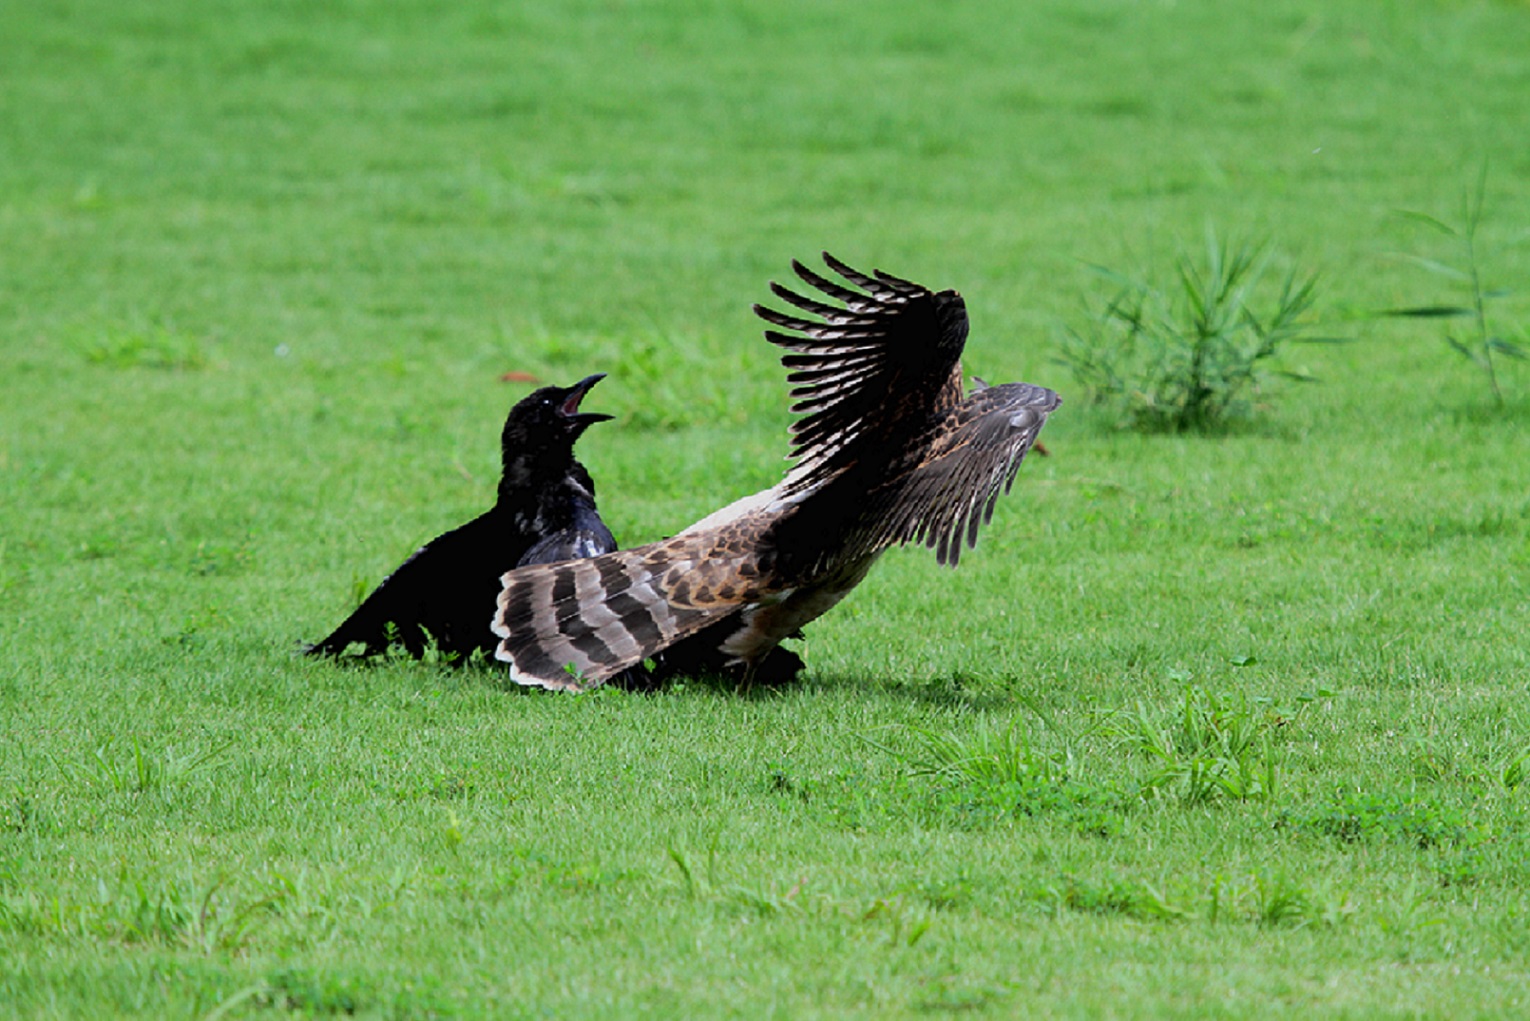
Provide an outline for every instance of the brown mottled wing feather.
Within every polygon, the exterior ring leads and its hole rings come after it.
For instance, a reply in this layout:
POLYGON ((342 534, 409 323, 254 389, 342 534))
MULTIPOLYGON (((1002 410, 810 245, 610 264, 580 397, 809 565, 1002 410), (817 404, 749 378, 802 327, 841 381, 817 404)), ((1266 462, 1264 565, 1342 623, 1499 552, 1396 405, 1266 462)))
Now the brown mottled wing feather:
POLYGON ((936 550, 939 563, 955 566, 963 544, 974 546, 980 526, 990 521, 999 493, 1009 491, 1025 453, 1032 447, 1048 416, 1062 401, 1052 390, 1024 383, 1013 383, 976 390, 948 414, 923 461, 902 478, 893 480, 871 495, 871 502, 886 508, 879 521, 872 521, 879 537, 889 543, 918 541, 936 550))
POLYGON ((933 292, 923 286, 877 271, 868 276, 823 253, 826 264, 855 287, 835 283, 794 260, 793 269, 802 280, 843 307, 806 297, 772 281, 772 292, 814 319, 755 305, 756 315, 792 334, 766 330, 767 339, 790 352, 782 357, 799 419, 792 425, 794 466, 783 491, 786 495, 818 486, 864 454, 868 444, 882 445, 904 420, 917 419, 922 429, 958 364, 969 326, 964 304, 956 291, 933 292))
POLYGON ((505 574, 492 629, 501 639, 495 657, 510 664, 510 677, 519 684, 574 691, 594 687, 731 612, 758 592, 758 567, 751 553, 740 554, 718 543, 716 534, 700 533, 591 558, 518 568, 505 574))

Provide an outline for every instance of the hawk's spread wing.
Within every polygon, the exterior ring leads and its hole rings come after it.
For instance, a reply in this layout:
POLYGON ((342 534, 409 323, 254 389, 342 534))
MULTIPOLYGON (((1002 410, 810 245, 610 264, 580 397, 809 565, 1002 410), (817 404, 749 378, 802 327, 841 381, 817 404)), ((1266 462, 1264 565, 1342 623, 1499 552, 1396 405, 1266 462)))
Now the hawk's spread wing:
POLYGON ((1048 389, 1023 382, 977 389, 947 415, 923 460, 902 478, 892 480, 871 495, 871 502, 883 505, 885 514, 875 527, 887 542, 921 542, 936 550, 939 563, 956 565, 963 542, 973 547, 980 527, 991 518, 998 496, 1011 487, 1024 454, 1031 448, 1050 412, 1060 405, 1059 395, 1048 389))
POLYGON ((793 269, 808 285, 845 306, 841 308, 797 293, 773 281, 770 288, 779 297, 818 320, 789 315, 756 304, 755 311, 764 320, 801 336, 766 330, 766 339, 790 351, 783 358, 799 418, 792 426, 794 466, 783 489, 786 495, 815 487, 859 459, 872 443, 879 446, 900 427, 923 429, 957 368, 969 325, 964 304, 956 291, 933 292, 922 286, 879 271, 867 276, 824 253, 825 264, 860 290, 834 283, 794 260, 793 269))

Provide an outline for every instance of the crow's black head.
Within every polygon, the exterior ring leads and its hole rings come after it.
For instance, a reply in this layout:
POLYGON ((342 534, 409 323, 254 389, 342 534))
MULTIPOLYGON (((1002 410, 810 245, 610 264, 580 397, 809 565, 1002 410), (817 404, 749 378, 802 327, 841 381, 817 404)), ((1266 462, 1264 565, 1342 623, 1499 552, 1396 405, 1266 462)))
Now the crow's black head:
POLYGON ((611 415, 579 411, 580 403, 592 387, 605 377, 603 372, 586 377, 570 387, 546 387, 536 390, 513 406, 507 418, 502 435, 503 468, 507 477, 523 478, 539 469, 560 470, 573 462, 573 445, 587 427, 595 423, 612 419, 611 415))

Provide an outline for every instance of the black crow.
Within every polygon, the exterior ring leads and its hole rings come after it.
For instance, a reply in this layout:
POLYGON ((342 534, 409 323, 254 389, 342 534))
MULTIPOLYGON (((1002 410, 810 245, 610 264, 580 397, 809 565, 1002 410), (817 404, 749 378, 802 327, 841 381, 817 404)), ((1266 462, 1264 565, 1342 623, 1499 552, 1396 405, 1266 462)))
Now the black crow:
POLYGON ((304 649, 310 655, 340 656, 360 644, 363 656, 383 652, 393 640, 418 659, 432 640, 440 652, 465 660, 477 649, 491 654, 498 640, 490 628, 503 573, 519 565, 541 564, 616 551, 614 538, 597 513, 592 479, 572 450, 586 428, 613 416, 579 411, 580 402, 604 374, 595 374, 567 388, 542 387, 518 402, 509 412, 502 433, 502 473, 495 505, 486 513, 422 546, 381 584, 330 636, 304 649))

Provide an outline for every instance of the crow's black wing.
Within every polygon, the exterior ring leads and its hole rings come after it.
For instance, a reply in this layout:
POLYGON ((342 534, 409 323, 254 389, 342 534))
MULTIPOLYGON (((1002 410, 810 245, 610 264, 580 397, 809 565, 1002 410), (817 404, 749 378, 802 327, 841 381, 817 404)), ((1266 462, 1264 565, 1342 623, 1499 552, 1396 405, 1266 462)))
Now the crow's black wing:
POLYGON ((792 426, 794 467, 786 479, 785 494, 810 490, 866 456, 885 448, 902 424, 918 422, 908 428, 924 430, 958 364, 969 327, 964 303, 956 291, 933 292, 923 286, 877 271, 868 276, 823 253, 826 264, 856 288, 834 283, 795 260, 792 267, 802 280, 843 307, 808 298, 772 281, 772 292, 816 319, 792 315, 756 305, 755 314, 792 334, 766 330, 766 339, 790 352, 782 357, 795 402, 792 410, 802 415, 792 426))
POLYGON ((575 500, 569 526, 546 535, 534 543, 513 566, 550 563, 573 559, 581 559, 615 551, 618 547, 612 534, 599 515, 592 498, 575 500))
POLYGON ((489 628, 500 586, 499 576, 524 556, 526 544, 501 514, 491 511, 423 545, 371 593, 354 612, 327 637, 304 650, 311 655, 342 656, 352 645, 363 645, 363 656, 386 651, 390 623, 396 631, 396 638, 412 656, 420 656, 431 639, 441 651, 465 657, 480 648, 491 654, 497 640, 489 628))

